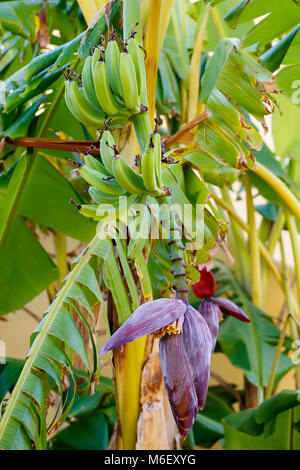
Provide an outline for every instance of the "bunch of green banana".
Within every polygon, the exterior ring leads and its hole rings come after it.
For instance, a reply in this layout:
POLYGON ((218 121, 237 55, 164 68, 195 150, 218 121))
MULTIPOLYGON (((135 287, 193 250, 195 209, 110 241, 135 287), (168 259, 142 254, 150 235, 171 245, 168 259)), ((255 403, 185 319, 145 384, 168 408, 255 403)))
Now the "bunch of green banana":
MULTIPOLYGON (((92 91, 89 92, 88 96, 83 87, 77 84, 75 80, 68 78, 65 83, 65 101, 70 111, 76 119, 87 127, 102 128, 104 125, 106 118, 106 114, 100 107, 97 102, 94 101, 95 104, 91 104, 91 99, 92 91)), ((128 119, 128 115, 122 115, 118 113, 112 117, 112 127, 121 127, 125 125, 128 119)))
POLYGON ((134 171, 128 164, 119 154, 113 136, 107 126, 106 127, 101 134, 100 141, 100 155, 104 166, 107 172, 114 176, 114 177, 121 187, 125 189, 128 193, 135 194, 147 193, 147 190, 143 182, 142 176, 134 171))
POLYGON ((74 117, 88 127, 102 128, 106 117, 110 118, 112 127, 123 126, 133 116, 145 111, 147 107, 146 74, 144 60, 144 54, 135 38, 135 31, 133 31, 129 39, 125 41, 123 51, 120 51, 115 31, 109 40, 105 49, 102 41, 99 46, 95 47, 93 53, 84 61, 79 87, 70 75, 67 76, 65 94, 66 103, 74 117))
POLYGON ((118 184, 113 175, 94 157, 90 155, 86 155, 85 160, 85 164, 79 169, 79 173, 88 184, 95 188, 103 193, 113 196, 120 196, 125 194, 126 190, 118 184))

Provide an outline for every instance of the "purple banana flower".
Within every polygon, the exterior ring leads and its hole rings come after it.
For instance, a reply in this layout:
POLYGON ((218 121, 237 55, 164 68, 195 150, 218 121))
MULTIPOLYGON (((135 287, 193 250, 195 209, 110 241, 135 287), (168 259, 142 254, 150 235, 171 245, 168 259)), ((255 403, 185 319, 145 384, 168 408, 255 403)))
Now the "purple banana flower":
POLYGON ((245 322, 250 323, 249 317, 239 307, 229 300, 224 298, 220 298, 208 297, 200 304, 198 309, 208 325, 211 334, 212 340, 212 354, 216 344, 219 327, 219 323, 222 318, 222 313, 233 316, 245 322))
POLYGON ((213 353, 216 344, 219 327, 219 323, 222 318, 222 313, 233 316, 249 324, 250 320, 246 313, 231 301, 224 298, 218 298, 212 297, 215 293, 215 279, 213 273, 209 271, 208 272, 205 266, 202 270, 198 269, 200 273, 200 278, 197 282, 193 284, 192 289, 197 296, 206 299, 200 304, 198 309, 208 325, 212 339, 212 348, 211 353, 213 353))
POLYGON ((162 370, 166 389, 175 421, 184 439, 189 432, 195 420, 199 408, 203 409, 206 399, 210 370, 212 340, 209 328, 202 315, 187 303, 178 299, 159 299, 141 305, 108 340, 100 350, 100 354, 125 344, 147 334, 154 333, 160 338, 159 351, 162 370))

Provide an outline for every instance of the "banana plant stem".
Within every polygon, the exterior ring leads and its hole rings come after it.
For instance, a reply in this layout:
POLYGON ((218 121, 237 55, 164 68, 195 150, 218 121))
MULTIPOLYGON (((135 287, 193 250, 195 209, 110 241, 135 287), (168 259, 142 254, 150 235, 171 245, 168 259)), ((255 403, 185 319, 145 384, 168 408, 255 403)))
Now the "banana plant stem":
MULTIPOLYGON (((217 204, 224 208, 232 218, 246 233, 250 234, 250 229, 248 225, 237 215, 233 208, 230 207, 226 201, 220 198, 214 194, 212 194, 213 199, 215 200, 217 204)), ((282 281, 280 273, 278 269, 274 263, 268 251, 263 243, 259 242, 259 248, 262 256, 266 262, 269 266, 280 285, 282 285, 282 281)))
POLYGON ((195 41, 193 54, 191 59, 189 76, 188 99, 188 121, 196 117, 197 111, 199 93, 200 85, 200 70, 202 51, 204 38, 210 7, 210 5, 206 5, 206 10, 195 41))
POLYGON ((140 7, 141 1, 139 0, 123 0, 123 37, 124 41, 129 37, 133 28, 135 27, 137 32, 136 36, 135 36, 140 45, 142 45, 142 36, 141 13, 141 5, 140 7))
MULTIPOLYGON (((249 269, 250 263, 250 259, 245 240, 242 230, 249 227, 245 223, 245 227, 240 227, 239 221, 235 220, 234 216, 235 212, 233 206, 229 192, 228 188, 224 188, 222 191, 223 200, 228 206, 227 210, 230 218, 230 220, 235 246, 237 256, 236 256, 235 260, 238 264, 241 278, 240 281, 243 283, 249 283, 249 278, 250 274, 249 269), (228 211, 229 207, 231 211, 228 211)), ((249 231, 245 231, 249 234, 249 231)))
POLYGON ((295 219, 291 214, 287 212, 286 215, 286 219, 287 225, 289 232, 293 251, 295 267, 296 281, 297 290, 298 306, 300 303, 300 246, 298 236, 298 232, 296 223, 295 219))
POLYGON ((143 153, 145 149, 150 135, 152 131, 152 130, 149 113, 147 110, 146 112, 135 115, 132 119, 136 135, 141 153, 143 153))
MULTIPOLYGON (((249 235, 248 239, 251 262, 251 278, 252 302, 260 309, 262 304, 261 277, 261 263, 259 245, 259 238, 257 228, 256 230, 255 212, 249 175, 242 176, 246 194, 247 211, 249 230, 249 235)), ((257 389, 258 404, 262 403, 264 399, 264 393, 262 385, 263 380, 261 364, 259 367, 259 385, 257 389)), ((261 354, 260 342, 256 340, 257 355, 261 354)), ((260 364, 260 358, 258 358, 258 363, 260 364)))
POLYGON ((249 244, 252 267, 251 268, 251 275, 252 297, 253 302, 256 306, 260 308, 262 303, 261 280, 261 267, 260 258, 259 241, 258 232, 256 226, 255 215, 255 211, 252 194, 250 181, 248 175, 243 175, 243 181, 246 193, 247 210, 249 230, 249 244))
POLYGON ((55 239, 56 257, 57 264, 59 269, 59 282, 61 283, 65 277, 67 273, 67 268, 66 247, 66 237, 65 235, 58 232, 57 231, 54 235, 55 239))
POLYGON ((220 41, 226 37, 225 28, 224 30, 224 25, 217 10, 217 7, 212 7, 210 10, 210 14, 217 36, 220 41))
MULTIPOLYGON (((291 325, 291 333, 294 340, 299 340, 299 323, 298 305, 296 311, 292 302, 292 292, 289 280, 288 279, 288 275, 286 263, 286 258, 283 240, 281 235, 280 240, 281 258, 283 274, 284 278, 284 285, 287 309, 291 320, 290 327, 291 325), (296 314, 297 318, 293 322, 293 315, 296 314)), ((296 365, 295 369, 296 375, 296 386, 298 390, 300 387, 300 365, 296 365)))
POLYGON ((145 60, 146 70, 147 88, 150 119, 151 124, 154 120, 155 112, 155 105, 156 87, 158 63, 159 59, 160 35, 162 4, 162 0, 151 0, 149 15, 145 37, 144 45, 147 53, 146 62, 145 60))
MULTIPOLYGON (((285 221, 285 215, 283 210, 279 209, 276 220, 274 223, 270 233, 267 246, 267 250, 271 258, 273 256, 275 249, 280 237, 281 232, 283 228, 285 221)), ((266 293, 266 288, 268 280, 269 271, 269 267, 267 263, 263 268, 262 281, 263 289, 266 293)))
POLYGON ((134 450, 136 444, 137 422, 139 413, 140 388, 142 368, 146 344, 146 337, 142 337, 114 351, 114 362, 115 374, 116 394, 117 408, 122 437, 118 445, 118 450, 134 450))
POLYGON ((270 375, 267 387, 265 394, 265 398, 266 400, 270 398, 272 393, 275 377, 279 359, 284 340, 286 331, 289 323, 289 313, 287 313, 284 321, 279 340, 277 345, 270 375))
POLYGON ((163 3, 162 8, 161 19, 159 37, 159 53, 162 49, 163 43, 166 33, 170 20, 175 0, 164 0, 163 3))
MULTIPOLYGON (((267 265, 273 273, 275 278, 280 286, 283 292, 285 292, 284 283, 283 278, 279 270, 275 264, 270 253, 263 243, 259 239, 259 247, 261 254, 265 261, 267 265)), ((222 199, 212 193, 212 197, 217 203, 219 205, 225 209, 232 218, 245 232, 250 233, 250 229, 248 225, 237 215, 233 208, 232 208, 222 199)), ((297 302, 292 292, 291 293, 291 300, 294 310, 297 311, 297 302)))
POLYGON ((259 176, 266 182, 275 190, 282 200, 298 220, 300 221, 300 203, 294 194, 290 190, 282 181, 282 180, 273 173, 263 165, 259 162, 256 162, 256 168, 250 171, 255 172, 259 176))

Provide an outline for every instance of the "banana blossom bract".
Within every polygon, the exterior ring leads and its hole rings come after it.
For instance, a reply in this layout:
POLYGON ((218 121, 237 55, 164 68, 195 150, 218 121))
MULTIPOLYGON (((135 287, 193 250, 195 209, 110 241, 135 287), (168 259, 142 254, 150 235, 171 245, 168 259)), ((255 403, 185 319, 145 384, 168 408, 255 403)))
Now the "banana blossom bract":
POLYGON ((159 351, 162 370, 167 393, 175 421, 181 434, 185 438, 189 432, 195 420, 198 410, 203 408, 205 403, 209 381, 212 340, 209 329, 203 317, 192 307, 187 303, 179 299, 158 299, 141 305, 108 340, 100 350, 100 355, 112 349, 123 345, 146 334, 155 333, 160 337, 159 351))

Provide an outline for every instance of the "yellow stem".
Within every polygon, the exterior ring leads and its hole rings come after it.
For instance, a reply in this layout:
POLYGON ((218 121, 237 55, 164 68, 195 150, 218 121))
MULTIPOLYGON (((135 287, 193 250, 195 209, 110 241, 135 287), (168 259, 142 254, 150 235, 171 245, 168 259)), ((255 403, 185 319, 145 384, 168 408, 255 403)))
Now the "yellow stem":
POLYGON ((220 41, 226 37, 226 35, 224 25, 217 10, 217 7, 212 7, 210 11, 211 16, 215 31, 220 41))
MULTIPOLYGON (((214 194, 212 194, 213 199, 215 200, 217 204, 224 208, 232 218, 245 232, 250 233, 250 229, 248 225, 237 215, 233 208, 230 207, 225 201, 214 194)), ((268 264, 280 286, 282 287, 282 280, 281 275, 278 269, 274 263, 268 251, 263 243, 259 240, 259 249, 263 258, 264 258, 267 264, 268 264)))
POLYGON ((59 270, 59 282, 61 283, 65 277, 67 273, 67 268, 66 247, 66 237, 65 235, 58 232, 56 232, 55 235, 56 258, 56 260, 59 270))
POLYGON ((205 12, 204 17, 198 32, 194 46, 194 48, 190 66, 189 79, 189 87, 188 110, 188 120, 193 119, 197 114, 198 101, 200 84, 200 69, 202 52, 204 36, 206 29, 207 20, 210 6, 208 5, 205 12))
POLYGON ((157 72, 159 56, 161 19, 162 7, 162 0, 151 0, 144 45, 147 53, 146 61, 145 62, 147 78, 147 87, 149 111, 151 124, 153 123, 155 114, 156 80, 157 82, 157 72))
MULTIPOLYGON (((276 220, 274 223, 271 231, 268 240, 267 250, 271 257, 273 256, 275 249, 280 237, 281 232, 283 228, 285 221, 285 217, 284 210, 280 209, 277 216, 276 220)), ((268 266, 264 266, 263 269, 262 281, 263 291, 267 292, 266 291, 266 288, 268 280, 269 271, 268 266)))
POLYGON ((161 15, 160 29, 159 34, 159 53, 160 53, 162 49, 163 43, 169 23, 171 16, 175 0, 163 0, 161 15))
POLYGON ((273 362, 268 384, 265 395, 266 400, 270 398, 272 393, 278 362, 280 357, 282 346, 284 341, 285 335, 286 330, 289 323, 289 315, 287 312, 284 322, 283 326, 278 343, 276 347, 275 356, 273 362))
POLYGON ((140 388, 142 368, 147 338, 146 336, 127 344, 123 347, 119 348, 114 351, 114 359, 117 405, 118 407, 119 421, 121 428, 122 442, 117 443, 119 450, 134 450, 136 442, 137 422, 139 414, 140 388))
POLYGON ((294 217, 287 211, 286 215, 286 219, 287 225, 290 235, 291 242, 293 251, 295 267, 296 281, 297 290, 298 306, 300 303, 300 249, 299 238, 298 234, 297 225, 294 217))
MULTIPOLYGON (((283 275, 283 280, 285 292, 286 302, 287 309, 291 320, 290 325, 291 334, 294 340, 299 340, 299 324, 298 326, 299 318, 299 304, 294 305, 292 301, 293 296, 291 286, 289 280, 288 271, 286 263, 286 258, 283 239, 281 234, 280 241, 281 259, 283 275), (296 318, 294 321, 294 314, 296 318)), ((300 386, 300 367, 297 363, 295 369, 295 374, 296 384, 297 390, 300 386)))
POLYGON ((291 211, 300 222, 300 203, 298 200, 286 185, 273 173, 263 165, 256 161, 256 168, 252 170, 271 186, 277 193, 286 205, 291 211))

